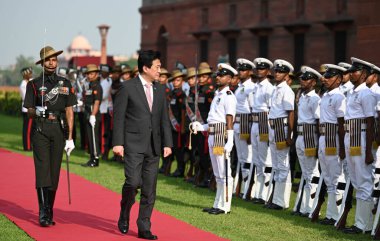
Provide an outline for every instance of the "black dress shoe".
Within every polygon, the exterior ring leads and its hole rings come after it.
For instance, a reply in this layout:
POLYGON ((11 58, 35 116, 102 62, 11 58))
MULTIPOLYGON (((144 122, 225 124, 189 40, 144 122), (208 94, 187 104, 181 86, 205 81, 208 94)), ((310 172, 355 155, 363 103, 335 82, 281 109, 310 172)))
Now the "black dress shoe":
POLYGON ((95 159, 92 159, 87 162, 88 163, 81 164, 81 166, 86 167, 98 167, 99 165, 99 160, 95 159))
POLYGON ((284 208, 276 204, 272 203, 268 208, 274 210, 283 210, 284 208))
POLYGON ((120 219, 119 219, 118 224, 118 228, 119 230, 122 234, 126 234, 127 233, 129 229, 129 225, 128 222, 124 221, 120 219))
POLYGON ((225 212, 225 211, 218 208, 216 208, 212 210, 207 213, 215 215, 224 214, 228 214, 231 212, 225 212))
POLYGON ((327 218, 322 219, 320 222, 320 224, 325 225, 335 225, 336 220, 332 219, 332 218, 330 219, 326 217, 327 218))
POLYGON ((300 216, 303 214, 301 212, 297 211, 293 211, 292 210, 291 215, 296 216, 300 216))
POLYGON ((204 208, 203 207, 202 212, 209 212, 215 209, 216 208, 212 207, 210 208, 204 208))
POLYGON ((155 235, 154 235, 149 231, 138 231, 138 238, 140 238, 150 240, 156 240, 159 238, 155 235))
POLYGON ((265 204, 265 201, 263 199, 257 198, 253 198, 252 201, 254 204, 265 204))
POLYGON ((310 213, 300 213, 300 216, 303 217, 309 217, 310 213))
POLYGON ((363 233, 363 230, 353 225, 351 227, 347 227, 343 229, 343 232, 349 234, 356 234, 363 233))

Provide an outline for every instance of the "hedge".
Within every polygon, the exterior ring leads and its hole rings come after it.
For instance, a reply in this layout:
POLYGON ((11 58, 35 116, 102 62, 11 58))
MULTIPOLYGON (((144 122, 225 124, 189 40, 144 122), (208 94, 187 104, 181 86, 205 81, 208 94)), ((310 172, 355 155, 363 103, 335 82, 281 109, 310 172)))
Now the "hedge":
POLYGON ((22 101, 19 92, 15 91, 8 91, 0 90, 0 113, 1 113, 14 116, 21 116, 21 111, 22 101))

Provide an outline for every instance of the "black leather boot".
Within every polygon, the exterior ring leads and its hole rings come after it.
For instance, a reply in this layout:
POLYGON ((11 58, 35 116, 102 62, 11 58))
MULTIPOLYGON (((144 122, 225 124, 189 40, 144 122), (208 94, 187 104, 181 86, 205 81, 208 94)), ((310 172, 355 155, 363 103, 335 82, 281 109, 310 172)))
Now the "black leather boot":
POLYGON ((46 188, 37 188, 38 201, 39 205, 39 223, 41 227, 47 227, 51 225, 52 225, 50 219, 51 221, 50 216, 48 192, 46 188))
POLYGON ((56 190, 52 191, 54 190, 48 190, 49 203, 50 217, 50 221, 52 225, 55 225, 55 223, 53 219, 53 211, 55 199, 56 194, 56 190))

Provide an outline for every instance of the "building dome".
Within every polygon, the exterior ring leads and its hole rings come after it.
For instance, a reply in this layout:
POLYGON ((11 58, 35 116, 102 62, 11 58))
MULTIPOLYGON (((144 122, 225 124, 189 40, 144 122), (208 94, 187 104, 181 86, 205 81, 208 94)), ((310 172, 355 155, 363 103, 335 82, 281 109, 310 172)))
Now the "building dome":
POLYGON ((89 51, 93 48, 92 47, 89 42, 84 36, 80 35, 78 35, 73 39, 69 48, 72 51, 79 51, 77 50, 84 51, 89 51))

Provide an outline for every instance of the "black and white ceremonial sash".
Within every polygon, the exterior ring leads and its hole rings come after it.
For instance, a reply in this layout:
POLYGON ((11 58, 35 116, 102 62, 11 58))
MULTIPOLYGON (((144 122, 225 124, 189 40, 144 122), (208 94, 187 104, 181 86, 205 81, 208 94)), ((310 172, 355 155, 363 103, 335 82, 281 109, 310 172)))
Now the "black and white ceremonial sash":
POLYGON ((239 138, 242 140, 248 140, 250 137, 251 128, 252 124, 251 119, 251 114, 247 113, 243 114, 237 114, 235 117, 235 122, 238 123, 239 123, 239 133, 240 131, 239 138))
POLYGON ((336 138, 338 128, 337 124, 329 123, 325 123, 320 125, 320 131, 321 135, 325 134, 325 155, 331 156, 332 155, 337 155, 337 151, 336 138))
POLYGON ((216 155, 223 155, 224 153, 224 148, 226 141, 226 124, 224 123, 216 123, 214 124, 210 124, 209 127, 209 133, 210 135, 214 135, 213 150, 213 154, 216 155))
POLYGON ((257 114, 258 121, 259 135, 259 139, 261 142, 265 142, 269 141, 269 134, 268 117, 268 112, 260 112, 258 113, 257 114))
POLYGON ((176 119, 172 111, 170 104, 168 106, 168 113, 171 124, 174 130, 177 130, 175 131, 180 132, 180 125, 176 119))
POLYGON ((302 133, 304 140, 305 156, 311 157, 316 156, 317 152, 317 147, 315 139, 316 127, 316 125, 314 124, 307 124, 305 123, 299 126, 298 127, 298 128, 302 127, 302 131, 298 130, 299 133, 302 133))
POLYGON ((350 143, 349 152, 351 156, 361 156, 361 132, 366 130, 365 129, 365 120, 363 119, 351 119, 345 121, 345 130, 348 131, 350 138, 350 143))
POLYGON ((285 127, 287 120, 286 118, 279 118, 275 119, 270 119, 270 123, 271 127, 274 131, 274 139, 276 144, 276 148, 279 150, 283 150, 283 149, 287 148, 285 131, 285 127))

